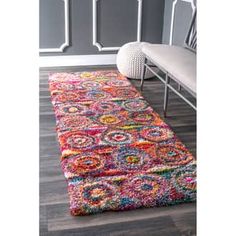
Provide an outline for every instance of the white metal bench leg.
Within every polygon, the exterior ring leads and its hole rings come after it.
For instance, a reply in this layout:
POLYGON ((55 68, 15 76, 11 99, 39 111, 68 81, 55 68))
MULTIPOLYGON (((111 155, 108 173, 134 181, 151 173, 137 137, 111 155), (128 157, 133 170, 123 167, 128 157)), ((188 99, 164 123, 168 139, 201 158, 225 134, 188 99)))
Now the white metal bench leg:
POLYGON ((169 93, 169 89, 168 85, 170 80, 168 74, 169 73, 166 73, 165 78, 165 84, 164 99, 164 105, 163 109, 164 117, 166 117, 167 109, 168 101, 169 93))
POLYGON ((145 56, 145 59, 142 72, 141 79, 140 89, 142 92, 143 88, 143 85, 146 72, 147 67, 146 69, 146 67, 147 59, 145 56))
POLYGON ((182 85, 178 84, 178 91, 181 91, 181 86, 182 85))

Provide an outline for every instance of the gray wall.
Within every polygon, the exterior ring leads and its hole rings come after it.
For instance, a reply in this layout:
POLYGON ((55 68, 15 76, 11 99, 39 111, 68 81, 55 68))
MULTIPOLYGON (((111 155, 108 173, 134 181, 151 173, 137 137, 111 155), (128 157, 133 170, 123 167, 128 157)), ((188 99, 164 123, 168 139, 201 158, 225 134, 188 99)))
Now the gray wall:
MULTIPOLYGON (((185 37, 187 33, 192 16, 192 8, 190 3, 184 1, 178 0, 176 4, 175 13, 173 32, 173 39, 172 44, 182 46, 184 42, 185 37)), ((169 44, 170 34, 171 17, 173 1, 175 0, 166 0, 165 3, 164 16, 163 37, 162 39, 163 43, 169 44)), ((194 2, 196 6, 196 1, 194 1, 194 2)))
MULTIPOLYGON (((136 41, 137 37, 137 18, 138 0, 100 0, 98 3, 98 41, 103 45, 107 47, 112 47, 121 46, 127 42, 136 41)), ((52 55, 80 55, 116 53, 116 51, 106 52, 99 52, 96 46, 92 46, 92 0, 70 0, 70 18, 69 22, 70 30, 70 46, 66 48, 63 53, 40 53, 41 56, 52 55)), ((64 4, 62 0, 40 0, 40 48, 58 48, 64 41, 64 4)), ((154 43, 162 43, 162 37, 165 0, 143 0, 142 31, 142 41, 146 41, 154 43)))

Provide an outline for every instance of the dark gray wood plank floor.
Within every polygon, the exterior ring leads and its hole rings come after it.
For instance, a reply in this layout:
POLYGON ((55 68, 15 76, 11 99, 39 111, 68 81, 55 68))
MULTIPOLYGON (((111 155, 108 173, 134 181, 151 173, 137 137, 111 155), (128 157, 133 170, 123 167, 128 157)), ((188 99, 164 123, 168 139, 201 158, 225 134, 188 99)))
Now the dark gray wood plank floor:
MULTIPOLYGON (((40 235, 56 236, 89 235, 94 236, 98 235, 103 236, 109 235, 113 236, 130 235, 138 235, 142 236, 151 235, 196 235, 196 204, 192 203, 177 205, 175 206, 135 210, 123 212, 107 212, 95 215, 79 217, 74 217, 70 215, 69 210, 66 181, 61 170, 59 161, 60 153, 55 130, 55 118, 50 99, 48 88, 48 72, 70 72, 94 70, 105 69, 112 69, 115 67, 105 67, 71 67, 49 68, 41 68, 39 73, 40 95, 40 235)), ((169 124, 180 139, 196 157, 196 112, 174 94, 170 93, 168 112, 168 117, 164 119, 167 124, 169 124)), ((145 80, 143 95, 153 108, 162 116, 163 94, 163 85, 156 79, 145 80)), ((135 80, 130 80, 135 87, 139 88, 139 81, 135 80)))

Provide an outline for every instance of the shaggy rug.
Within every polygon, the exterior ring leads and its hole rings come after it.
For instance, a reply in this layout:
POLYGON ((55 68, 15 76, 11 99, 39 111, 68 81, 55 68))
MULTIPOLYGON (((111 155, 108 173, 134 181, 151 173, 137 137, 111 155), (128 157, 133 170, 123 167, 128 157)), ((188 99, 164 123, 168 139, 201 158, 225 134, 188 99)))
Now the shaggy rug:
POLYGON ((124 210, 144 207, 163 206, 196 200, 196 165, 194 157, 178 139, 170 128, 150 106, 128 80, 116 71, 95 71, 93 72, 63 73, 54 73, 49 75, 49 85, 56 118, 56 128, 61 151, 61 166, 68 183, 68 190, 70 205, 71 215, 85 215, 110 210, 124 210))

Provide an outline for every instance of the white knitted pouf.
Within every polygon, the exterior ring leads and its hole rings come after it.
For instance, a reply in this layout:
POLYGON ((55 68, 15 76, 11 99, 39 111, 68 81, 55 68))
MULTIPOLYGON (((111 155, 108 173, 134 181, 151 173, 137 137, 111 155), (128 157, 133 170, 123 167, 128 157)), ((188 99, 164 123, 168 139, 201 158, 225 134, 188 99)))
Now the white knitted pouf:
MULTIPOLYGON (((120 73, 125 76, 129 78, 136 79, 141 79, 141 76, 143 68, 145 56, 142 51, 142 46, 149 43, 141 42, 131 42, 122 46, 119 51, 117 55, 117 67, 120 73)), ((146 73, 145 78, 148 78, 153 77, 153 74, 149 71, 147 69, 146 73)))

